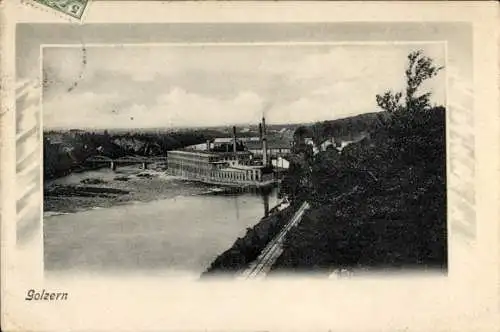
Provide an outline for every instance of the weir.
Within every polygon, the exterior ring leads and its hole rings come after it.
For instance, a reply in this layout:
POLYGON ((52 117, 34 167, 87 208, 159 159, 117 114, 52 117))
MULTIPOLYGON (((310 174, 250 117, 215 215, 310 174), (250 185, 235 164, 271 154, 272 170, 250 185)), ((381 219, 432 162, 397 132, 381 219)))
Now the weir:
POLYGON ((165 157, 148 157, 150 158, 142 157, 125 157, 114 159, 102 156, 94 156, 86 159, 83 163, 89 165, 94 169, 100 164, 103 165, 109 165, 109 168, 115 171, 119 164, 140 164, 142 169, 148 169, 148 165, 153 163, 164 162, 167 160, 165 157))

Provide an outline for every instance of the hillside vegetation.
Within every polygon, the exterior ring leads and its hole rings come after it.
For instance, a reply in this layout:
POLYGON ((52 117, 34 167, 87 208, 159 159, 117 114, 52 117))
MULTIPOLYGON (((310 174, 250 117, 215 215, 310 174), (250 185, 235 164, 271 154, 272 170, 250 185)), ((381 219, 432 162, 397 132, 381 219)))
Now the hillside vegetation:
POLYGON ((313 205, 297 228, 288 234, 284 252, 277 263, 277 268, 288 268, 309 270, 337 267, 388 267, 422 265, 437 267, 446 267, 446 179, 445 156, 445 108, 435 108, 422 113, 421 123, 409 129, 378 130, 369 140, 348 146, 341 155, 331 151, 322 152, 314 159, 310 176, 311 185, 296 191, 301 193, 297 200, 307 199, 313 205), (346 194, 341 199, 335 200, 341 194, 346 194))
MULTIPOLYGON (((377 96, 377 103, 384 111, 374 118, 377 123, 369 131, 369 137, 348 146, 340 153, 333 149, 313 155, 306 147, 298 145, 293 163, 283 187, 284 192, 295 204, 306 199, 312 206, 300 224, 288 234, 283 251, 273 270, 283 269, 331 271, 338 268, 384 268, 424 266, 446 269, 447 263, 445 113, 445 107, 431 107, 429 102, 430 92, 417 96, 416 91, 423 81, 436 75, 441 70, 419 51, 408 56, 407 86, 404 104, 400 100, 404 94, 388 92, 377 96)), ((329 132, 328 123, 315 124, 317 133, 329 132)))
POLYGON ((341 141, 353 141, 367 133, 375 130, 381 127, 387 116, 384 112, 373 112, 371 113, 367 113, 345 118, 320 122, 314 124, 310 126, 310 134, 317 146, 327 139, 334 137, 341 141))

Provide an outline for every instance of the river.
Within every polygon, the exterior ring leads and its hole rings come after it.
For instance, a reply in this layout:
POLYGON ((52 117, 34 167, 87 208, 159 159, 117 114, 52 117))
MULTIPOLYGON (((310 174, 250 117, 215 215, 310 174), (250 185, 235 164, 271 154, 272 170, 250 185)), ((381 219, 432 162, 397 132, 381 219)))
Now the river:
MULTIPOLYGON (((104 208, 96 208, 65 214, 44 214, 44 260, 46 273, 65 273, 69 272, 121 274, 125 273, 140 274, 186 274, 198 277, 219 254, 230 248, 236 239, 246 233, 246 228, 255 225, 263 216, 265 211, 263 195, 258 193, 206 194, 208 187, 187 182, 170 180, 166 176, 163 187, 168 189, 171 183, 172 197, 143 202, 131 202, 104 208)), ((57 183, 78 183, 82 178, 82 174, 72 174, 62 179, 58 179, 57 183)), ((268 195, 270 208, 278 204, 277 193, 275 189, 268 195)), ((109 177, 109 171, 103 169, 101 177, 109 177)), ((148 179, 138 179, 138 181, 148 181, 148 179)))

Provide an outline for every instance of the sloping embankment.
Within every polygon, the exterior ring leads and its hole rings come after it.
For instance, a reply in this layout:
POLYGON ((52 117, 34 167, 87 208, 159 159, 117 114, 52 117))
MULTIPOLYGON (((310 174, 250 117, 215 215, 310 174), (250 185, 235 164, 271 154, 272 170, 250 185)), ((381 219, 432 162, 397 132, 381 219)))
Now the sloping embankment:
POLYGON ((270 212, 269 216, 262 218, 253 228, 248 228, 246 234, 241 238, 237 239, 231 248, 221 254, 214 260, 210 266, 201 276, 202 278, 210 276, 218 276, 222 275, 229 276, 234 276, 248 267, 250 263, 256 259, 265 247, 283 228, 299 207, 301 204, 294 204, 282 210, 275 208, 270 212))
POLYGON ((432 269, 447 271, 447 219, 445 109, 439 108, 420 113, 400 127, 391 127, 385 132, 376 133, 368 145, 354 144, 348 148, 349 154, 336 158, 326 157, 315 165, 316 169, 313 195, 315 199, 310 200, 314 206, 307 212, 299 225, 290 231, 283 246, 283 252, 272 269, 276 272, 330 272, 335 269, 432 269), (347 199, 335 202, 330 199, 339 190, 345 190, 357 183, 362 189, 347 199), (368 177, 356 176, 364 170, 372 172, 377 181, 367 181, 368 177))

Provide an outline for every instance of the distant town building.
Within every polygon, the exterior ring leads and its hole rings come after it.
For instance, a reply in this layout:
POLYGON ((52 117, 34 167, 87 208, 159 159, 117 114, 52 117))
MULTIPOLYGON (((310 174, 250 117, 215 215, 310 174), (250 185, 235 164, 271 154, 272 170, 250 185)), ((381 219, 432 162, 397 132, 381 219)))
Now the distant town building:
MULTIPOLYGON (((287 140, 281 139, 267 139, 267 146, 268 152, 271 157, 275 157, 288 154, 291 152, 291 142, 287 140)), ((256 156, 262 156, 263 151, 262 147, 262 143, 259 141, 249 141, 245 143, 246 149, 256 156)))
POLYGON ((330 148, 340 150, 340 144, 339 144, 334 140, 336 139, 332 137, 324 141, 324 142, 320 144, 319 150, 321 151, 325 151, 330 148))
POLYGON ((331 137, 322 142, 319 147, 315 152, 316 153, 320 151, 325 151, 329 149, 335 149, 340 152, 347 146, 353 143, 355 143, 369 140, 369 134, 365 134, 360 136, 353 140, 341 140, 334 137, 331 137))
POLYGON ((280 156, 280 157, 277 158, 272 160, 272 165, 277 168, 286 169, 288 169, 290 165, 290 162, 286 159, 280 156))

